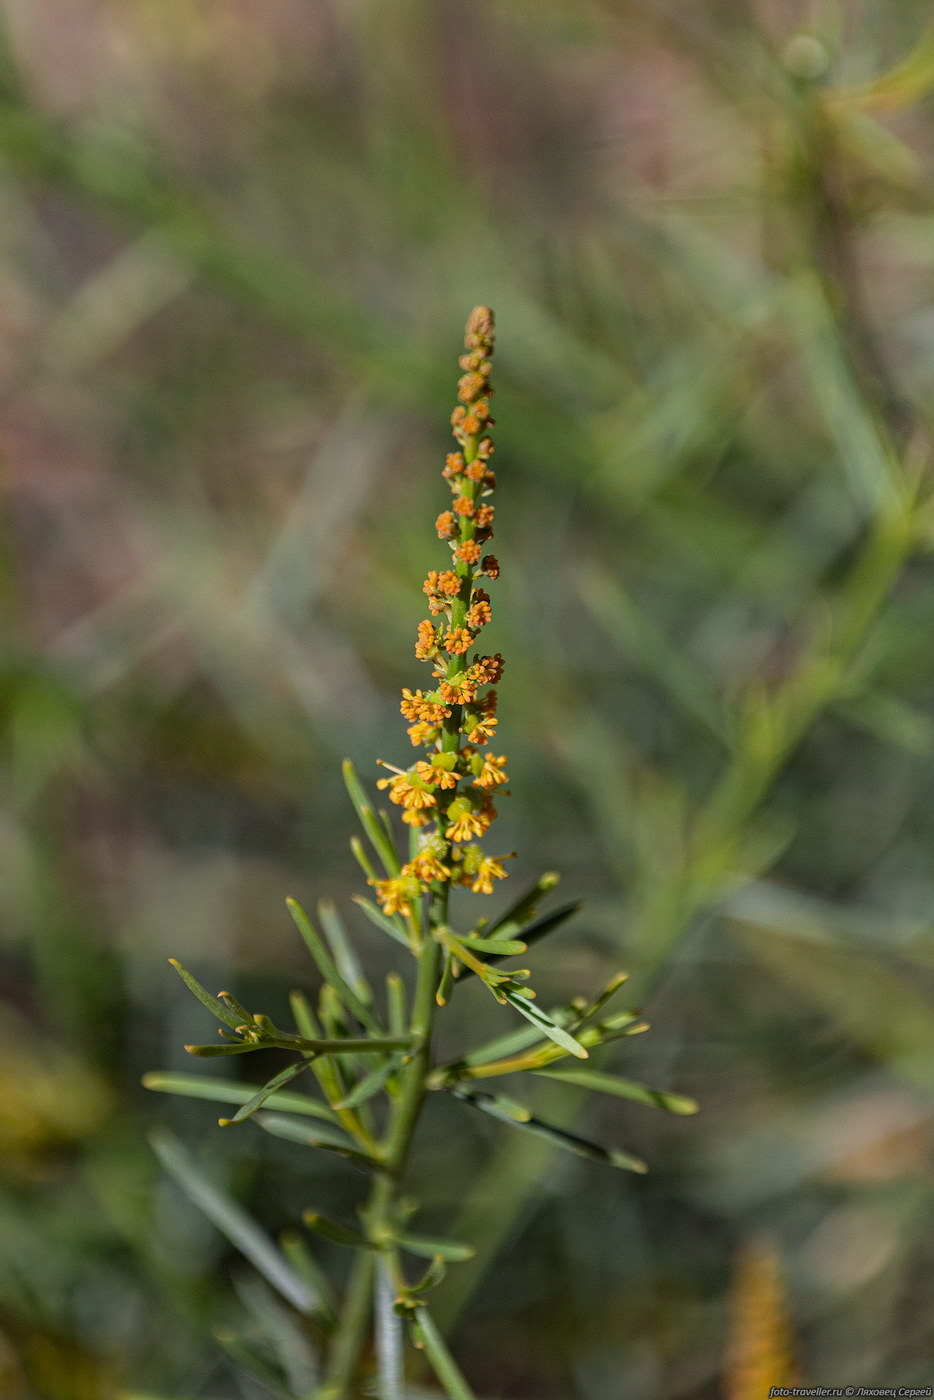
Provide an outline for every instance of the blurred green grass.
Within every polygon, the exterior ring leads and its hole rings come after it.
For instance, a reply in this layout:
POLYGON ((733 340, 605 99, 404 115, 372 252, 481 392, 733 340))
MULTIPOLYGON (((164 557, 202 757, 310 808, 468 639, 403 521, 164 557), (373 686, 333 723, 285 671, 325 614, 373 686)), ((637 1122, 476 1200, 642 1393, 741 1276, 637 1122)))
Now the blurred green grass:
MULTIPOLYGON (((448 1285, 446 1315, 465 1368, 487 1396, 652 1400, 726 1393, 736 1250, 764 1232, 780 1256, 799 1374, 809 1383, 926 1384, 932 1343, 930 1215, 934 606, 930 493, 933 50, 926 8, 723 3, 688 11, 653 0, 377 5, 98 0, 78 10, 6 0, 0 76, 4 425, 2 614, 0 1377, 13 1400, 95 1400, 143 1389, 175 1396, 256 1396, 210 1336, 240 1309, 223 1244, 160 1177, 144 1132, 168 1122, 270 1230, 289 1224, 310 1198, 352 1208, 354 1174, 245 1130, 221 1149, 205 1106, 145 1098, 140 1072, 181 1066, 193 1014, 164 957, 271 1004, 306 975, 282 897, 345 897, 357 886, 337 762, 405 751, 394 694, 414 677, 410 650, 432 538, 460 327, 471 304, 489 301, 498 315, 499 586, 493 645, 508 657, 501 723, 516 793, 502 808, 520 879, 557 866, 586 913, 552 945, 552 995, 627 966, 654 1028, 624 1052, 632 1072, 700 1099, 699 1117, 665 1122, 615 1102, 595 1110, 603 1136, 634 1146, 654 1170, 639 1183, 564 1164, 442 1109, 425 1135, 423 1191, 441 1216, 456 1202, 481 1251, 448 1285)), ((390 955, 363 924, 361 945, 377 967, 390 955)))

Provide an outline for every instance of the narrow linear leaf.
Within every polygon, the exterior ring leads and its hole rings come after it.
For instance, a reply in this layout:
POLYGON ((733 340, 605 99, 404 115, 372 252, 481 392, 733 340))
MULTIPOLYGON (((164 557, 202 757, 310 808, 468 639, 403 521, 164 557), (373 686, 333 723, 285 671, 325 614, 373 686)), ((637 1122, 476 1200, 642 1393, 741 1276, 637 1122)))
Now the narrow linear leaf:
POLYGON ((210 994, 176 959, 170 957, 168 961, 194 996, 220 1021, 235 1031, 243 1024, 243 1018, 226 1004, 210 994))
POLYGON ((258 1043, 212 1043, 201 1045, 187 1045, 183 1047, 187 1053, 195 1057, 208 1058, 249 1053, 265 1047, 258 1043))
MULTIPOLYGON (((181 1073, 152 1072, 143 1076, 141 1081, 144 1087, 152 1091, 170 1093, 221 1103, 246 1104, 255 1093, 255 1086, 231 1081, 181 1073)), ((335 1115, 329 1107, 303 1095, 276 1090, 268 1099, 269 1107, 284 1112, 335 1121, 335 1115)))
POLYGON ((162 1165, 193 1203, 286 1300, 304 1314, 312 1314, 317 1304, 317 1299, 304 1280, 297 1275, 271 1240, 239 1206, 206 1178, 185 1149, 172 1135, 163 1132, 151 1135, 150 1142, 162 1165))
POLYGON ((412 1325, 413 1337, 416 1346, 423 1350, 443 1387, 449 1400, 477 1400, 473 1392, 456 1364, 428 1310, 423 1305, 418 1308, 416 1318, 412 1325))
POLYGON ((401 977, 396 972, 389 972, 386 978, 387 1008, 387 1016, 390 1033, 394 1035, 401 1035, 406 1033, 407 1025, 407 1018, 405 985, 401 977))
POLYGON ((383 827, 368 798, 351 761, 346 759, 342 766, 342 773, 347 790, 362 826, 388 876, 397 876, 401 868, 401 862, 394 842, 383 827))
POLYGON ((370 1005, 373 999, 372 992, 353 947, 349 936, 335 904, 329 900, 320 900, 318 906, 318 912, 322 927, 336 964, 345 980, 366 1005, 370 1005))
POLYGON ((498 934, 504 938, 509 938, 522 930, 524 925, 534 919, 541 899, 559 883, 560 877, 557 872, 545 872, 527 892, 519 897, 484 933, 488 937, 498 934))
POLYGON ((435 1256, 420 1279, 408 1288, 407 1293, 414 1295, 423 1294, 437 1287, 445 1278, 447 1271, 445 1261, 439 1256, 435 1256))
POLYGON ((373 1167, 382 1165, 374 1157, 356 1147, 343 1133, 325 1124, 307 1127, 291 1118, 263 1110, 256 1115, 255 1122, 265 1131, 272 1135, 303 1146, 317 1148, 338 1153, 353 1161, 373 1167))
MULTIPOLYGON (((496 1038, 466 1055, 451 1068, 461 1065, 476 1066, 513 1055, 533 1046, 544 1038, 542 1033, 537 1027, 521 1026, 516 1029, 496 1038)), ((574 1013, 567 1007, 551 1008, 549 1014, 555 1024, 563 1027, 572 1022, 574 1013)))
POLYGON ((495 1118, 512 1126, 540 1137, 565 1150, 589 1159, 642 1174, 648 1170, 646 1164, 636 1157, 617 1149, 606 1148, 556 1126, 549 1124, 534 1116, 525 1121, 519 1121, 500 1110, 493 1096, 477 1092, 467 1092, 453 1085, 449 1090, 454 1096, 495 1118))
POLYGON ((242 1122, 250 1117, 281 1087, 309 1068, 309 1061, 301 1060, 287 1066, 258 1090, 242 1105, 231 1119, 220 1119, 221 1126, 242 1122))
POLYGON ((303 1212, 303 1220, 307 1227, 317 1234, 333 1243, 359 1250, 375 1250, 379 1248, 359 1232, 315 1211, 310 1210, 303 1212))
POLYGON ((468 937, 463 937, 456 940, 468 949, 485 953, 494 953, 501 957, 507 957, 524 953, 529 945, 518 940, 468 937))
POLYGON ((521 1013, 546 1036, 569 1053, 580 1059, 588 1059, 588 1052, 584 1046, 574 1039, 532 1001, 504 987, 497 989, 513 1008, 521 1013))
POLYGON ((412 948, 410 942, 402 927, 391 918, 383 914, 381 910, 375 904, 363 897, 354 895, 352 900, 371 923, 408 949, 412 948))
POLYGON ((332 987, 345 1007, 372 1033, 379 1034, 381 1029, 365 1003, 345 980, 322 940, 313 926, 306 912, 296 900, 288 898, 286 904, 325 982, 332 987))
POLYGON ((699 1106, 695 1100, 687 1097, 649 1088, 638 1083, 588 1069, 557 1068, 533 1071, 544 1078, 555 1080, 593 1091, 613 1095, 651 1106, 656 1106, 674 1114, 689 1115, 698 1112, 699 1106))
POLYGON ((333 1108, 339 1110, 353 1109, 373 1098, 381 1091, 399 1067, 399 1057, 393 1057, 388 1059, 358 1082, 354 1088, 338 1102, 331 1104, 333 1108))
POLYGON ((470 1244, 454 1241, 407 1234, 396 1239, 399 1247, 415 1255, 431 1259, 439 1258, 446 1262, 463 1262, 474 1257, 476 1248, 470 1244))

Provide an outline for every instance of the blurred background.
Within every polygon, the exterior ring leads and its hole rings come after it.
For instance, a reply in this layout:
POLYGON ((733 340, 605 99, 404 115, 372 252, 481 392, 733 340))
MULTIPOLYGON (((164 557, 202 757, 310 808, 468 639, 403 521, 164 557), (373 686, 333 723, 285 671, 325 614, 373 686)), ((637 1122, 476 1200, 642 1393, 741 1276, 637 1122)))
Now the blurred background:
MULTIPOLYGON (((0 693, 0 1393, 11 1400, 259 1400, 278 1391, 231 1360, 223 1339, 265 1304, 236 1254, 161 1171, 146 1134, 170 1129, 208 1177, 277 1233, 311 1204, 351 1211, 362 1185, 353 1167, 244 1127, 221 1134, 212 1105, 146 1093, 145 1070, 195 1068, 180 1047, 212 1033, 166 958, 276 1014, 291 987, 316 985, 282 899, 346 898, 360 889, 338 761, 349 753, 370 781, 377 755, 408 762, 397 689, 422 679, 411 652, 425 571, 439 562, 434 530, 464 316, 479 301, 497 310, 498 557, 493 646, 508 657, 500 724, 515 796, 501 804, 501 849, 517 848, 511 891, 552 867, 585 911, 540 948, 537 978, 545 1003, 595 989, 621 966, 652 1027, 605 1065, 698 1098, 701 1114, 680 1119, 616 1100, 560 1100, 567 1122, 649 1159, 645 1179, 562 1157, 456 1105, 430 1106, 413 1183, 432 1216, 479 1246, 439 1293, 439 1313, 468 1377, 488 1400, 751 1400, 776 1383, 926 1386, 934 1348, 932 1120, 934 1056, 934 599, 931 414, 934 379, 934 39, 928 4, 757 0, 394 0, 5 0, 0 7, 2 522, 0 693)), ((492 999, 466 986, 445 1018, 449 1046, 503 1023, 492 999)), ((353 922, 369 966, 381 975, 395 960, 376 930, 353 922)))

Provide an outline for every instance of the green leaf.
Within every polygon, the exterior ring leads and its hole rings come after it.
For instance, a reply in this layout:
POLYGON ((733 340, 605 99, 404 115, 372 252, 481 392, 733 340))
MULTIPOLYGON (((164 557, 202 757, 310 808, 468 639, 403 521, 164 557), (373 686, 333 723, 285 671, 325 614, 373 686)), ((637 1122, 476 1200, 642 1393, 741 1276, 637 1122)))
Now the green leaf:
POLYGON ((422 1276, 416 1283, 408 1287, 407 1292, 412 1295, 417 1295, 425 1293, 438 1286, 446 1276, 447 1267, 443 1259, 439 1256, 435 1256, 422 1276))
POLYGON ((354 895, 352 900, 366 917, 372 923, 407 949, 411 950, 410 940, 398 923, 392 918, 383 914, 381 910, 375 904, 363 897, 354 895))
POLYGON ((242 1105, 231 1119, 219 1119, 221 1126, 242 1122, 250 1117, 281 1087, 309 1068, 309 1061, 301 1060, 287 1066, 258 1090, 242 1105))
POLYGON ((215 1328, 213 1335, 219 1345, 235 1364, 255 1380, 277 1400, 291 1400, 284 1377, 274 1368, 260 1351, 243 1340, 227 1328, 215 1328))
POLYGON ((387 1009, 387 1016, 390 1033, 394 1035, 401 1035, 406 1033, 407 1027, 407 1018, 405 985, 401 977, 396 972, 389 972, 386 977, 387 1009))
POLYGON ((647 1165, 636 1157, 616 1149, 609 1149, 532 1116, 526 1121, 520 1121, 500 1111, 494 1096, 475 1091, 467 1091, 455 1085, 448 1089, 454 1096, 495 1118, 512 1126, 540 1137, 556 1146, 585 1158, 640 1173, 647 1172, 647 1165))
POLYGON ((233 1030, 237 1030, 243 1023, 242 1017, 223 1002, 214 997, 174 958, 167 959, 188 988, 201 1003, 219 1020, 233 1030))
POLYGON ((412 1325, 413 1340, 416 1347, 423 1350, 444 1389, 449 1400, 477 1400, 456 1364, 426 1307, 420 1305, 412 1325))
POLYGON ((399 1247, 415 1255, 431 1259, 439 1258, 447 1262, 463 1262, 474 1257, 476 1250, 473 1245, 454 1241, 407 1234, 396 1239, 399 1247))
POLYGON ((589 1090, 613 1095, 651 1106, 656 1106, 674 1114, 687 1115, 696 1113, 700 1106, 691 1098, 649 1088, 636 1082, 588 1069, 564 1068, 550 1068, 533 1072, 547 1079, 556 1080, 589 1090))
POLYGON ((399 1057, 393 1057, 388 1059, 358 1082, 353 1089, 338 1102, 332 1104, 333 1109, 353 1109, 366 1102, 380 1092, 399 1067, 400 1062, 399 1057))
POLYGON ((241 1208, 205 1177, 181 1144, 170 1133, 151 1134, 150 1141, 161 1163, 189 1198, 244 1257, 248 1259, 276 1290, 302 1313, 309 1314, 314 1311, 318 1301, 306 1282, 297 1275, 270 1239, 241 1208))
POLYGON ((374 1167, 381 1165, 376 1159, 356 1147, 343 1133, 327 1124, 319 1124, 312 1128, 297 1122, 292 1118, 263 1110, 256 1115, 255 1122, 264 1130, 272 1135, 297 1144, 336 1152, 352 1160, 374 1167))
POLYGON ((187 1045, 183 1047, 188 1054, 203 1058, 211 1058, 230 1055, 235 1055, 252 1052, 265 1047, 258 1043, 247 1043, 241 1042, 236 1044, 219 1042, 201 1045, 187 1045))
POLYGON ((307 1227, 330 1242, 354 1249, 377 1250, 377 1246, 358 1231, 334 1221, 318 1212, 310 1210, 303 1212, 302 1218, 307 1227))
POLYGON ((345 1007, 372 1033, 379 1035, 381 1029, 366 1005, 342 976, 324 943, 312 925, 306 912, 296 900, 288 898, 286 904, 325 982, 332 987, 345 1007))
MULTIPOLYGON (((473 1067, 512 1056, 532 1047, 544 1038, 541 1030, 536 1026, 520 1026, 514 1030, 498 1037, 470 1052, 454 1064, 444 1068, 454 1068, 462 1065, 473 1067)), ((572 1015, 567 1008, 553 1008, 549 1013, 554 1023, 560 1025, 571 1022, 572 1015)))
MULTIPOLYGON (((255 1085, 239 1083, 224 1079, 215 1079, 200 1075, 164 1072, 152 1072, 143 1076, 141 1081, 144 1087, 152 1091, 170 1093, 221 1103, 246 1104, 255 1093, 255 1085)), ((336 1117, 330 1108, 304 1095, 277 1091, 268 1098, 269 1108, 334 1121, 336 1117)))
POLYGON ((459 937, 455 940, 470 950, 488 953, 494 953, 502 957, 517 955, 527 951, 527 944, 518 940, 466 937, 459 937))
POLYGON ((502 986, 497 989, 498 993, 506 999, 510 1005, 524 1016, 546 1036, 569 1053, 581 1059, 588 1059, 588 1052, 578 1041, 574 1039, 543 1011, 527 998, 502 986))
POLYGON ((560 877, 556 872, 545 872, 531 889, 521 896, 490 926, 485 931, 485 936, 489 937, 495 934, 507 939, 522 931, 525 924, 535 918, 538 905, 543 897, 559 883, 560 877))
POLYGON ((386 831, 376 814, 368 798, 351 761, 346 759, 342 766, 344 782, 361 824, 387 874, 391 877, 397 876, 401 868, 401 862, 393 841, 386 831))
POLYGON ((319 916, 324 933, 336 963, 344 979, 366 1005, 370 1005, 373 999, 372 992, 358 960, 345 927, 336 907, 331 900, 320 900, 318 906, 319 916))

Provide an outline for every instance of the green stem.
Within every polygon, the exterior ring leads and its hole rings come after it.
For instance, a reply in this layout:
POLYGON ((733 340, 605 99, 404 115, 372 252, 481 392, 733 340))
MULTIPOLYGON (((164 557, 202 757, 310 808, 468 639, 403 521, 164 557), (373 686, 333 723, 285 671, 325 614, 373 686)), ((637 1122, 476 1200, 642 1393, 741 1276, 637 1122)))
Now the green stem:
MULTIPOLYGON (((384 1166, 375 1179, 363 1216, 369 1240, 384 1246, 391 1239, 397 1194, 408 1160, 411 1145, 426 1092, 426 1082, 431 1066, 431 1038, 436 1007, 435 997, 440 977, 442 949, 432 936, 425 941, 418 955, 418 976, 409 1030, 419 1046, 400 1075, 400 1093, 393 1108, 385 1143, 384 1166)), ((346 1400, 353 1392, 354 1379, 367 1338, 371 1314, 374 1277, 374 1254, 361 1250, 353 1272, 345 1308, 332 1347, 329 1367, 316 1400, 346 1400)), ((431 924, 446 919, 446 890, 432 895, 431 924)))

